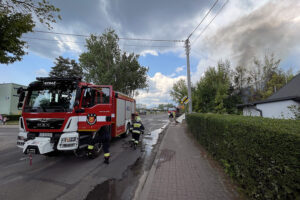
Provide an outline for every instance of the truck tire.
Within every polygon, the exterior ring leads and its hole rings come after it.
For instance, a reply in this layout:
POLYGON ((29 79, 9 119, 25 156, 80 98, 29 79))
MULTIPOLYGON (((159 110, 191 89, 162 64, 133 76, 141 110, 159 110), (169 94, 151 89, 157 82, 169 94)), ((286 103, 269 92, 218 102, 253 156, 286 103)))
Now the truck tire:
POLYGON ((94 146, 93 150, 91 150, 88 152, 88 156, 90 159, 94 159, 98 157, 101 153, 102 149, 102 144, 100 143, 96 143, 94 146))
POLYGON ((130 133, 130 124, 128 123, 126 127, 126 132, 121 135, 122 138, 126 138, 130 133))
POLYGON ((45 153, 44 156, 50 157, 54 157, 59 155, 60 152, 56 150, 48 153, 45 153))

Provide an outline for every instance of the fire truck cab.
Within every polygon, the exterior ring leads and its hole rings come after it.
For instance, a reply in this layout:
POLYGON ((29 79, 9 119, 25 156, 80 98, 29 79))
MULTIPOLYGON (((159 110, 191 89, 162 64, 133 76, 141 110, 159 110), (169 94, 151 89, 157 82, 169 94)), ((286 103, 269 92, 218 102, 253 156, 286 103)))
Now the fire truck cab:
POLYGON ((132 116, 135 112, 135 100, 124 94, 114 91, 112 85, 97 85, 81 82, 81 78, 56 78, 50 77, 48 78, 37 78, 37 81, 30 83, 27 89, 19 88, 19 103, 18 107, 22 109, 22 115, 19 121, 19 133, 17 142, 17 146, 23 149, 23 153, 29 153, 49 155, 59 151, 72 151, 77 155, 90 155, 94 158, 100 154, 102 147, 99 130, 104 126, 108 126, 112 137, 124 136, 128 136, 132 116), (87 148, 91 143, 96 147, 91 150, 87 148))

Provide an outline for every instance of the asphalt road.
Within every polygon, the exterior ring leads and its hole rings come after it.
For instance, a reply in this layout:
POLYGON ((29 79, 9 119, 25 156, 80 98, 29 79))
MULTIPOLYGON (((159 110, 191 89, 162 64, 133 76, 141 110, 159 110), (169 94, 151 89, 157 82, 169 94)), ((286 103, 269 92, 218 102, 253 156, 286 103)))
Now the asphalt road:
POLYGON ((101 183, 109 183, 110 180, 116 180, 120 183, 124 182, 122 192, 117 199, 129 199, 129 193, 134 192, 132 187, 123 180, 128 178, 128 169, 132 167, 142 155, 150 156, 162 127, 168 123, 167 113, 160 115, 152 115, 142 116, 142 120, 146 129, 143 146, 134 151, 129 145, 128 141, 130 137, 124 139, 118 138, 113 141, 111 145, 111 163, 108 165, 104 164, 102 155, 93 160, 75 157, 73 154, 65 154, 54 157, 47 157, 39 155, 34 155, 31 167, 29 164, 29 157, 23 154, 21 150, 16 147, 16 139, 18 132, 18 128, 0 128, 0 199, 4 199, 8 200, 15 199, 22 200, 31 199, 29 200, 41 199, 45 200, 50 199, 68 199, 72 200, 81 199, 86 199, 91 192, 97 190, 98 199, 108 199, 100 196, 107 196, 106 192, 111 192, 102 187, 101 183))

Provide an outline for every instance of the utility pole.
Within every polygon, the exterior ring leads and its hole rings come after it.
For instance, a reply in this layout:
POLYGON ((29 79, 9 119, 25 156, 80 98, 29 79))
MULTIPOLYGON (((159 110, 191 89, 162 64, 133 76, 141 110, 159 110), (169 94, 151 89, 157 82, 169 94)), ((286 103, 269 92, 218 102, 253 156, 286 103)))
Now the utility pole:
POLYGON ((185 46, 187 61, 187 77, 188 91, 189 107, 188 113, 192 113, 192 101, 191 90, 191 86, 190 69, 190 63, 189 59, 190 49, 190 43, 189 38, 185 40, 185 46))

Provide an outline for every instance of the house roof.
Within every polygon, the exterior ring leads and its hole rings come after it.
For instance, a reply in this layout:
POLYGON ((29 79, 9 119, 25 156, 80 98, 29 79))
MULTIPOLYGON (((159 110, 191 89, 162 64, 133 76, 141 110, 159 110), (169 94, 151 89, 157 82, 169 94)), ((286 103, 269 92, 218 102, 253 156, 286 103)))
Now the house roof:
POLYGON ((257 104, 273 102, 279 101, 288 100, 300 101, 300 72, 299 74, 295 76, 295 77, 279 90, 269 97, 267 99, 250 103, 244 104, 239 104, 238 107, 253 106, 257 104))
POLYGON ((300 72, 299 74, 295 76, 295 77, 279 90, 268 98, 266 99, 273 99, 282 98, 290 96, 299 96, 300 98, 300 72))

